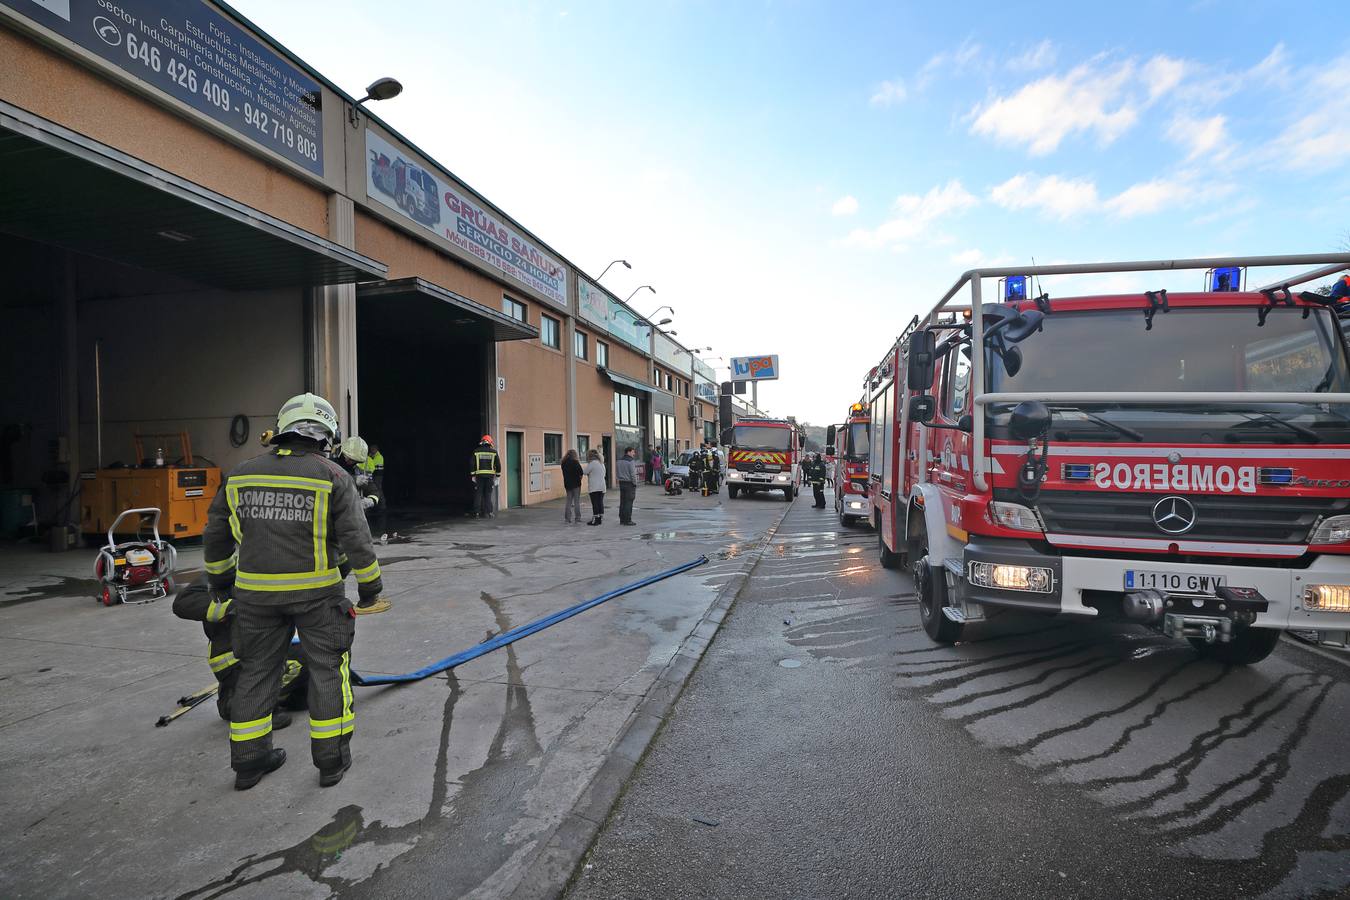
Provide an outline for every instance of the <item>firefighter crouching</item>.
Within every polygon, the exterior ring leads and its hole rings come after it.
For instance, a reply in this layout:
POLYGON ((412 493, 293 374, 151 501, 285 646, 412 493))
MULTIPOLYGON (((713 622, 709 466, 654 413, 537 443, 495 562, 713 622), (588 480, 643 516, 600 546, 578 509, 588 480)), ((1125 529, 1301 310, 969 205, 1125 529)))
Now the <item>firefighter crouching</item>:
POLYGON ((229 475, 211 504, 203 545, 212 601, 224 602, 233 586, 233 647, 241 668, 230 706, 230 750, 236 790, 248 789, 285 763, 285 751, 272 748, 273 715, 292 632, 297 630, 309 674, 308 699, 312 761, 319 770, 321 787, 337 785, 351 764, 349 745, 355 722, 350 673, 355 624, 353 610, 345 595, 339 563, 345 553, 358 584, 360 600, 373 603, 382 591, 380 570, 353 478, 327 455, 340 438, 337 417, 329 402, 311 393, 287 400, 279 412, 273 451, 241 464, 229 475))
MULTIPOLYGON (((234 619, 232 592, 226 592, 223 600, 213 600, 207 576, 201 576, 182 589, 174 599, 172 608, 175 615, 186 620, 200 622, 208 642, 208 664, 218 683, 216 704, 220 718, 228 722, 230 718, 230 704, 240 673, 239 661, 234 651, 231 635, 234 619)), ((292 719, 287 709, 305 709, 308 676, 298 647, 288 644, 288 656, 281 679, 278 705, 273 712, 273 731, 288 727, 292 719)))
POLYGON ((494 445, 491 435, 484 434, 473 454, 471 477, 475 483, 475 510, 478 518, 490 518, 494 516, 493 508, 496 480, 501 474, 500 457, 494 445))

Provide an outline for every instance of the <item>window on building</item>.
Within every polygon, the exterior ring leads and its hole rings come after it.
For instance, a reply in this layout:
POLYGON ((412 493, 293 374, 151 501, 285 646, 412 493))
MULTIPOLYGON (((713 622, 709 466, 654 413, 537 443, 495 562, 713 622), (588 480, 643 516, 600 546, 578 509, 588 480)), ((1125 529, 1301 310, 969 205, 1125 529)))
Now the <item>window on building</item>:
POLYGON ((668 372, 665 376, 665 390, 668 392, 672 392, 673 386, 673 382, 672 377, 668 372))
POLYGON ((560 349, 560 321, 544 314, 541 318, 541 335, 540 340, 543 345, 556 349, 560 349))
POLYGON ((638 397, 616 392, 614 399, 615 424, 637 427, 641 426, 638 397))
POLYGON ((574 354, 576 358, 584 360, 588 359, 588 340, 587 335, 578 331, 574 333, 574 354))
POLYGON ((596 341, 596 365, 603 368, 609 368, 609 347, 605 342, 596 341))
POLYGON ((590 440, 589 435, 577 435, 577 449, 583 463, 590 449, 590 440))
POLYGON ((559 434, 544 433, 544 463, 547 465, 555 465, 561 463, 563 442, 563 435, 559 434))
POLYGON ((512 318, 522 322, 527 322, 527 312, 526 305, 508 296, 503 296, 502 307, 503 312, 512 318))
POLYGON ((659 387, 662 383, 661 378, 661 373, 658 368, 654 367, 653 370, 653 384, 659 387))

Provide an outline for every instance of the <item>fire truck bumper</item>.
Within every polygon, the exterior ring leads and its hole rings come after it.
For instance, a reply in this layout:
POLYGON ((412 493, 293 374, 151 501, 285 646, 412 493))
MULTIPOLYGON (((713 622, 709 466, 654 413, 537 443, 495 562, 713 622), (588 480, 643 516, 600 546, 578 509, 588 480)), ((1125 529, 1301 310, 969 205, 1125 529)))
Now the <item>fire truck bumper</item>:
POLYGON ((1241 606, 1253 611, 1252 626, 1341 632, 1350 629, 1350 556, 1318 555, 1307 568, 1296 569, 1250 565, 1239 566, 1198 562, 1172 562, 1157 558, 1116 559, 1045 554, 1026 541, 973 538, 965 547, 957 597, 964 602, 1091 617, 1099 616, 1103 610, 1118 610, 1132 595, 1155 594, 1164 605, 1162 613, 1230 613, 1241 606), (1238 597, 1255 597, 1253 604, 1244 604, 1238 597))
POLYGON ((866 495, 845 493, 840 501, 843 515, 862 518, 870 520, 872 512, 871 498, 866 495))

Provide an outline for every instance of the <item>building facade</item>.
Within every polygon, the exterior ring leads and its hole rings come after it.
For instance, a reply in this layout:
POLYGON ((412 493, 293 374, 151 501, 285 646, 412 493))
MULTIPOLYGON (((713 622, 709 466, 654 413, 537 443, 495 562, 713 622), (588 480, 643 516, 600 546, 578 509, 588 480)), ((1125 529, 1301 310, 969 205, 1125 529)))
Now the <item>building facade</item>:
POLYGON ((386 459, 386 488, 394 507, 457 510, 470 506, 469 454, 482 434, 492 435, 503 456, 499 506, 529 505, 563 495, 559 461, 568 448, 601 451, 609 468, 625 446, 679 450, 702 442, 717 414, 711 370, 544 242, 224 3, 202 0, 0 0, 0 234, 0 251, 11 277, 0 366, 0 483, 32 488, 43 523, 77 519, 80 474, 113 465, 137 465, 136 442, 207 459, 227 469, 258 452, 257 438, 286 397, 310 389, 334 402, 346 431, 379 445, 386 459))

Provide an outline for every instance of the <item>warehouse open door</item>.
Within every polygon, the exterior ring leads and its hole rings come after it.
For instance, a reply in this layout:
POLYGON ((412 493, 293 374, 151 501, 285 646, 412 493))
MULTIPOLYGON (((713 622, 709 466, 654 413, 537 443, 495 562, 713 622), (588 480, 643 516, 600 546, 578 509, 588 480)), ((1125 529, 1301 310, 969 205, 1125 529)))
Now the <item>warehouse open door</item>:
POLYGON ((362 437, 379 447, 385 461, 384 485, 393 513, 434 514, 467 512, 473 502, 468 462, 474 445, 488 429, 493 385, 489 384, 496 341, 537 337, 537 330, 492 309, 418 278, 362 284, 357 289, 358 388, 362 437))

